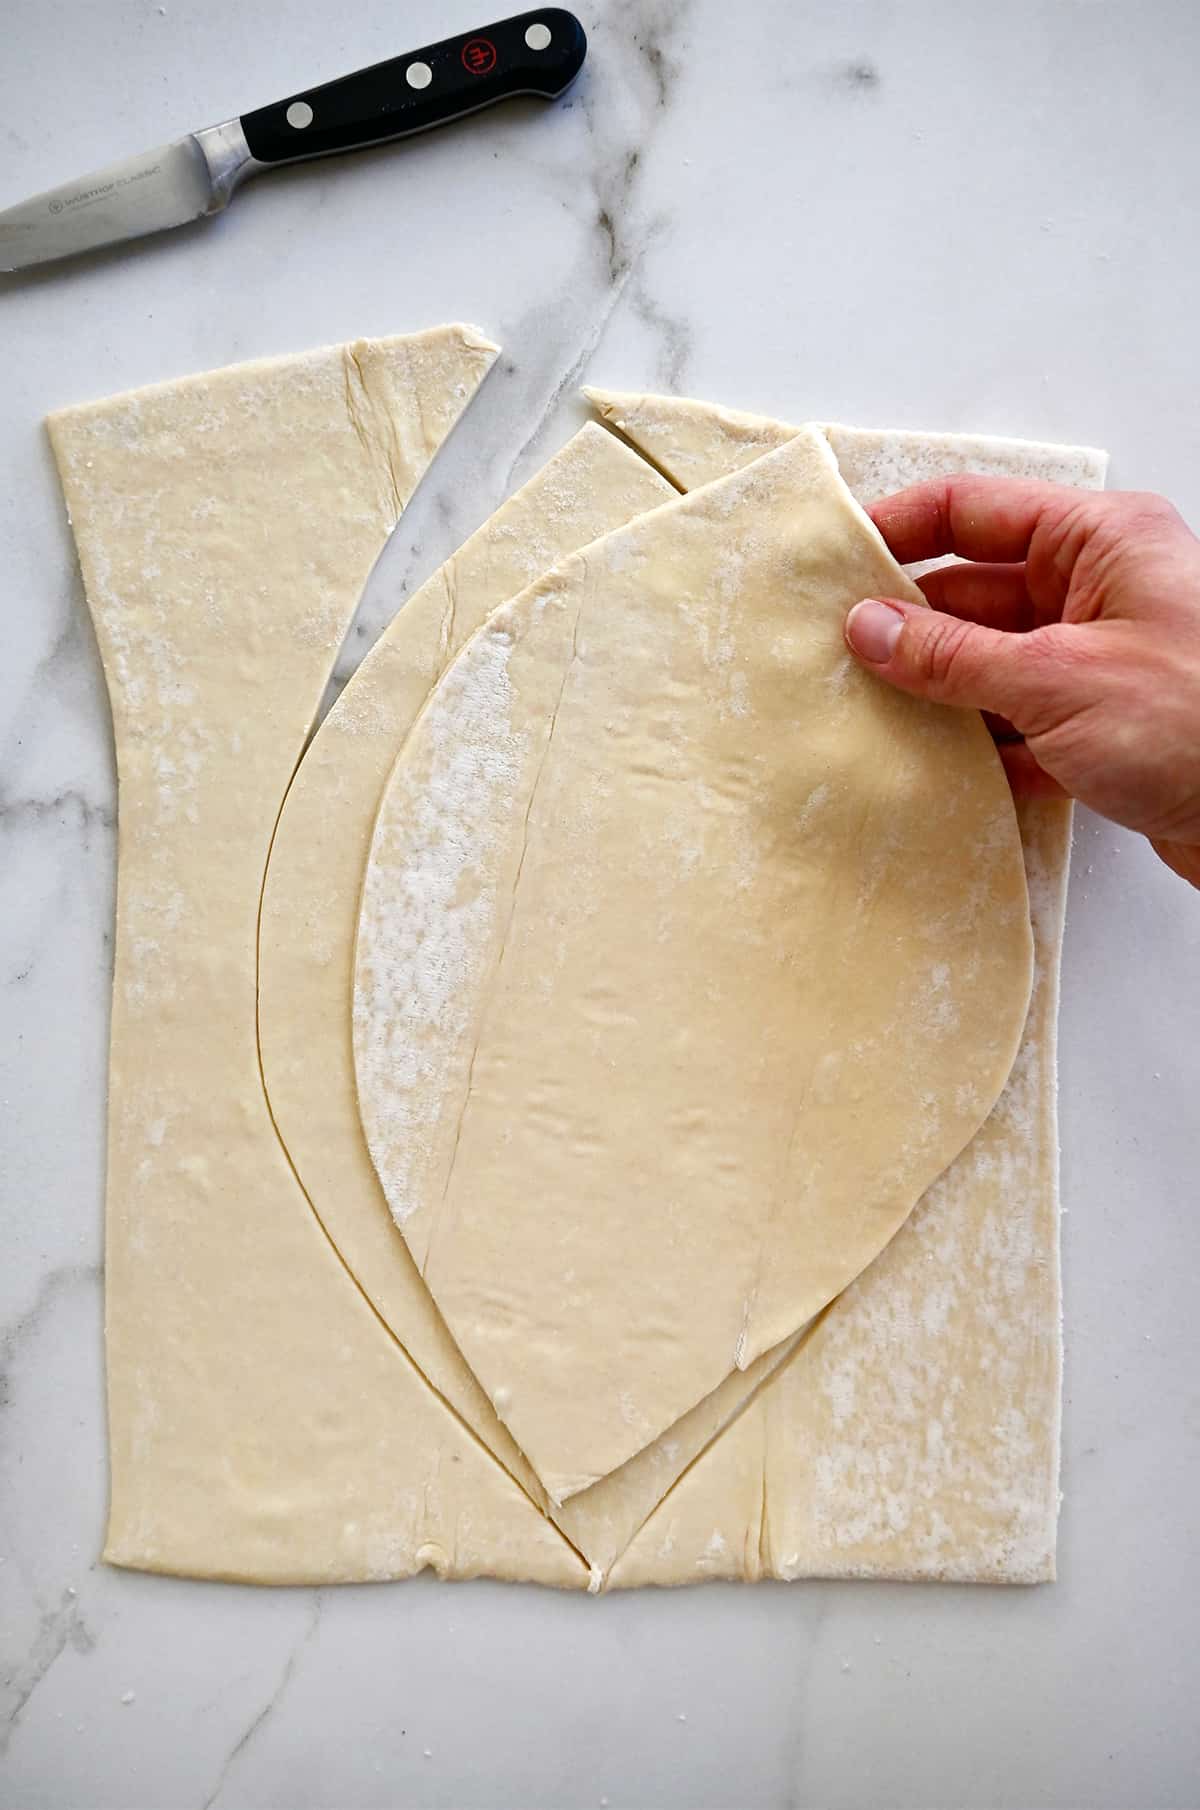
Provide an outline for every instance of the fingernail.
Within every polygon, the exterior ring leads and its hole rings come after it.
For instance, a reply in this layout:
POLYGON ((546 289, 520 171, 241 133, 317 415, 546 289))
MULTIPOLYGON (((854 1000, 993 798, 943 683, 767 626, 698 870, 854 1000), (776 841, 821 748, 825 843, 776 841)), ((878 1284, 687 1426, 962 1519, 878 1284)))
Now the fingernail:
POLYGON ((886 664, 894 653, 904 622, 901 612, 889 604, 875 599, 865 599, 856 604, 849 613, 846 622, 846 636, 853 650, 866 660, 876 664, 886 664))

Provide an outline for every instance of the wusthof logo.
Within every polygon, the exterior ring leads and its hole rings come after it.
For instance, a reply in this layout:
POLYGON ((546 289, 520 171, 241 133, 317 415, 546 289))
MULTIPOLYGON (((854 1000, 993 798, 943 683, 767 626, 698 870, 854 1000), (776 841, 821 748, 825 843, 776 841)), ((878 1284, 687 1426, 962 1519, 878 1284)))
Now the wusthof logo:
POLYGON ((53 199, 47 204, 50 214, 58 214, 67 209, 74 209, 85 206, 104 198, 125 187, 158 173, 161 169, 161 163, 157 163, 126 176, 85 190, 79 191, 63 200, 53 199))
POLYGON ((488 73, 496 66, 497 54, 494 44, 488 38, 476 37, 467 41, 463 47, 461 57, 464 67, 473 75, 480 76, 488 73))

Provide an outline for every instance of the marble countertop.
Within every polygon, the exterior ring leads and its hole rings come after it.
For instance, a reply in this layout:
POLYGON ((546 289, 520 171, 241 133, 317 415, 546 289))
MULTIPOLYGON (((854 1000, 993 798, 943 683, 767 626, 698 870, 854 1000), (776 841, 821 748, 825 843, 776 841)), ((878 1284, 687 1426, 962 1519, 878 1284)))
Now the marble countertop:
MULTIPOLYGON (((255 355, 465 318, 503 343, 504 357, 397 532, 365 598, 349 658, 357 659, 405 586, 424 576, 580 423, 579 381, 682 391, 769 413, 1080 440, 1110 447, 1115 485, 1163 489, 1200 522, 1200 263, 1194 230, 1196 20, 1192 7, 950 0, 798 7, 790 0, 593 0, 590 62, 571 99, 548 111, 523 102, 411 144, 281 174, 246 191, 223 219, 0 288, 4 364, 0 716, 0 1305, 5 1353, 0 1429, 0 1801, 15 1806, 552 1806, 1186 1805, 1200 1788, 1197 1500, 1200 1492, 1198 902, 1134 837, 1080 816, 1069 910, 1062 1048, 1067 1372, 1060 1583, 1033 1591, 814 1584, 575 1599, 488 1584, 259 1591, 124 1574, 97 1563, 105 1501, 100 1217, 115 805, 108 708, 41 420, 52 407, 255 355)), ((0 73, 0 203, 299 86, 479 22, 478 0, 345 8, 140 0, 8 0, 0 73)))

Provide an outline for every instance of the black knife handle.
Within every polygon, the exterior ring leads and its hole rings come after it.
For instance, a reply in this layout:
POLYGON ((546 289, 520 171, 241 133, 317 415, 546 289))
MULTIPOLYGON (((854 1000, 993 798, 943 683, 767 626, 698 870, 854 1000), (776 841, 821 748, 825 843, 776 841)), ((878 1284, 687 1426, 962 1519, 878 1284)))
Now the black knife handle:
POLYGON ((513 95, 530 94, 552 99, 562 93, 580 71, 588 46, 582 24, 568 11, 548 6, 468 32, 288 97, 285 101, 243 115, 240 122, 251 155, 262 164, 280 164, 380 143, 438 126, 513 95))

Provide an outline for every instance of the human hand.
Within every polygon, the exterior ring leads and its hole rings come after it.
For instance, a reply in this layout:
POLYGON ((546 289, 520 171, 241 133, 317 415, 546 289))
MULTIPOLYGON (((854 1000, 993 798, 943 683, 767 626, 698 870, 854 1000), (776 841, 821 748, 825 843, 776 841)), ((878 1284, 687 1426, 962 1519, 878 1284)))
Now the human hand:
POLYGON ((918 484, 876 503, 869 511, 896 559, 904 564, 954 552, 966 562, 930 571, 919 582, 931 609, 899 600, 865 599, 848 612, 846 642, 863 664, 894 686, 934 701, 983 710, 1015 793, 1071 796, 1117 822, 1145 834, 1164 863, 1200 888, 1200 542, 1165 499, 1141 493, 1096 493, 1031 481, 964 476, 918 484))

